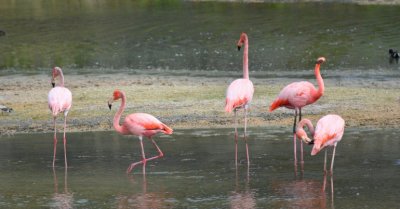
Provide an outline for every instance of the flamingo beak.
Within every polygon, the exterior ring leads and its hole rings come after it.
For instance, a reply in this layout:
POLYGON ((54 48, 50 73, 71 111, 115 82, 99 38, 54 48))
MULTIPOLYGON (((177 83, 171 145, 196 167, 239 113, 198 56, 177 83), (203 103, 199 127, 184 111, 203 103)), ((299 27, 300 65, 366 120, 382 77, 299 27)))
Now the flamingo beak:
POLYGON ((53 82, 51 83, 53 88, 55 87, 55 82, 53 82))
POLYGON ((108 106, 111 111, 113 100, 113 99, 112 97, 109 101, 108 99, 108 106))
POLYGON ((239 44, 237 47, 239 52, 241 48, 241 47, 239 44))
POLYGON ((302 136, 304 137, 301 137, 302 141, 309 145, 315 144, 314 143, 314 141, 306 136, 302 136))

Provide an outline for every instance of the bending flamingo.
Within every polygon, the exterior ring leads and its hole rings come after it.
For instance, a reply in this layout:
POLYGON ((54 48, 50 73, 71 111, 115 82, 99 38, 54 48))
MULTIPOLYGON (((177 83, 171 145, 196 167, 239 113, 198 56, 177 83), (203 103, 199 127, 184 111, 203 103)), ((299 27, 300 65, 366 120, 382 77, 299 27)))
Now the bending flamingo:
POLYGON ((247 122, 247 110, 251 101, 253 96, 254 90, 253 84, 249 78, 248 65, 248 37, 246 33, 242 33, 239 40, 237 44, 238 50, 240 50, 243 44, 245 45, 244 49, 243 58, 243 78, 234 80, 229 86, 227 90, 226 96, 226 100, 225 111, 230 113, 230 112, 234 111, 235 119, 235 164, 237 167, 237 135, 238 137, 237 128, 237 111, 242 108, 244 109, 245 117, 244 124, 245 122, 244 129, 244 139, 246 143, 246 154, 248 167, 250 163, 249 160, 249 154, 247 140, 246 136, 247 122))
MULTIPOLYGON (((284 107, 295 110, 294 123, 293 128, 294 140, 293 138, 294 146, 294 159, 295 169, 297 168, 296 137, 295 131, 296 129, 296 122, 298 111, 299 113, 299 122, 301 119, 301 108, 305 106, 313 103, 317 101, 324 93, 324 83, 320 73, 320 66, 325 60, 324 56, 317 59, 315 67, 315 74, 319 88, 317 90, 312 83, 306 81, 294 82, 290 84, 283 88, 276 99, 271 103, 269 111, 271 112, 276 109, 280 107, 284 107)), ((304 164, 303 157, 303 145, 301 141, 301 163, 304 164)))
MULTIPOLYGON (((119 122, 126 105, 126 98, 125 93, 119 90, 115 90, 112 97, 108 102, 108 105, 111 111, 112 103, 115 101, 120 99, 122 100, 121 105, 114 117, 113 124, 116 131, 124 135, 135 135, 139 137, 141 147, 142 159, 141 161, 135 162, 130 165, 127 170, 127 173, 130 173, 133 168, 137 165, 142 164, 146 165, 146 162, 152 160, 163 157, 163 153, 160 149, 156 143, 152 138, 152 136, 160 132, 168 135, 173 133, 173 130, 153 116, 149 114, 143 113, 136 113, 126 116, 121 126, 119 122), (145 156, 143 142, 143 136, 149 138, 158 151, 160 155, 154 157, 146 158, 145 156)), ((145 170, 142 171, 145 173, 145 170)), ((142 168, 145 169, 145 167, 142 168)))
MULTIPOLYGON (((310 120, 306 119, 301 120, 297 127, 296 134, 303 142, 314 144, 311 154, 313 156, 315 155, 324 148, 328 146, 333 146, 333 152, 330 171, 331 175, 333 174, 333 167, 336 147, 337 143, 341 140, 344 132, 345 122, 339 115, 326 115, 320 119, 317 123, 315 130, 310 120), (306 124, 310 132, 314 139, 309 139, 306 133, 303 128, 306 124)), ((327 149, 325 149, 324 171, 325 175, 327 171, 326 168, 327 149)))
POLYGON ((56 147, 57 143, 56 132, 56 118, 59 113, 64 112, 64 132, 63 139, 64 147, 65 167, 67 167, 66 148, 66 124, 67 116, 72 104, 72 95, 70 90, 64 87, 64 78, 62 70, 58 67, 54 67, 52 70, 52 84, 53 88, 50 91, 48 95, 48 105, 52 113, 54 124, 54 143, 53 164, 53 168, 55 165, 56 147), (55 79, 59 76, 60 78, 60 84, 55 87, 55 79))

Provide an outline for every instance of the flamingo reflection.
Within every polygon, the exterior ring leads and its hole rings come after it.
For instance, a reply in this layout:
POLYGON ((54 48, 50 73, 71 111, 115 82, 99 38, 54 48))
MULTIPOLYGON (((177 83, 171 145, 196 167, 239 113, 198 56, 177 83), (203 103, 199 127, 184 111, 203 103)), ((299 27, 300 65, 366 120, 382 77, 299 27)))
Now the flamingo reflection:
POLYGON ((59 191, 58 186, 58 181, 56 172, 54 167, 53 167, 54 187, 54 193, 52 199, 52 208, 56 208, 67 209, 74 208, 73 204, 74 200, 73 195, 68 189, 68 173, 67 168, 65 165, 64 174, 64 189, 63 191, 59 191))
POLYGON ((255 192, 250 189, 250 184, 249 186, 250 180, 249 171, 249 167, 247 167, 247 170, 245 184, 244 189, 241 189, 239 185, 238 169, 236 169, 235 186, 235 190, 231 192, 231 194, 229 198, 229 205, 231 209, 249 209, 256 208, 256 201, 255 192))
MULTIPOLYGON (((147 181, 145 171, 145 164, 143 164, 142 190, 142 192, 140 193, 135 193, 132 195, 121 195, 117 197, 117 204, 118 202, 117 208, 137 208, 141 209, 158 208, 173 208, 173 207, 172 203, 166 201, 167 198, 165 197, 163 193, 148 192, 147 189, 147 181)), ((135 180, 133 176, 128 176, 128 179, 132 185, 135 185, 135 180)))
MULTIPOLYGON (((274 207, 283 208, 327 208, 327 194, 321 189, 325 184, 324 182, 321 186, 321 182, 316 180, 296 180, 288 182, 274 182, 272 185, 273 190, 279 198, 276 198, 273 205, 274 207)), ((333 189, 331 203, 332 203, 331 207, 333 208, 333 189)))

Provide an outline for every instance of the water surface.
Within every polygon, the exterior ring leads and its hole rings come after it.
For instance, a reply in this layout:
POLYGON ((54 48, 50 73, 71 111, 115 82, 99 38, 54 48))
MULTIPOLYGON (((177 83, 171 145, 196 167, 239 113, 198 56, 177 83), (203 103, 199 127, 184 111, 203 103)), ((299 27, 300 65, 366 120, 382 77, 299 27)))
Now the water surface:
MULTIPOLYGON (((155 137, 157 142, 165 154, 164 158, 148 163, 146 176, 141 175, 142 167, 135 168, 133 174, 126 175, 125 171, 130 162, 140 160, 140 146, 137 138, 122 136, 112 132, 74 133, 67 134, 69 170, 64 171, 62 144, 59 144, 55 172, 51 169, 52 155, 52 134, 40 134, 5 136, 0 137, 0 208, 130 208, 320 208, 397 208, 400 183, 400 158, 398 154, 398 130, 369 130, 347 129, 343 140, 338 146, 335 162, 333 183, 334 187, 333 198, 331 191, 331 179, 327 177, 327 190, 322 193, 323 175, 323 155, 310 156, 310 147, 306 147, 304 175, 295 177, 293 171, 293 154, 290 129, 255 128, 250 130, 249 144, 251 163, 248 176, 243 141, 239 142, 239 167, 235 170, 233 134, 231 129, 177 130, 172 136, 155 137)), ((157 152, 147 140, 144 146, 149 157, 157 152)))

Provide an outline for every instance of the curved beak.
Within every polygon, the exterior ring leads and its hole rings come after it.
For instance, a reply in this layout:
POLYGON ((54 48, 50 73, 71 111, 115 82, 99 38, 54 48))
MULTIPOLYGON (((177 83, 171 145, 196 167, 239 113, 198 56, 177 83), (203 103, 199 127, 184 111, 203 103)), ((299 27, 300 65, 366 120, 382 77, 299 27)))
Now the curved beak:
POLYGON ((53 88, 55 87, 55 82, 53 82, 51 83, 53 88))
POLYGON ((241 48, 241 47, 239 44, 237 47, 239 52, 241 48))
POLYGON ((314 140, 311 139, 305 136, 301 138, 303 142, 304 142, 309 145, 310 145, 314 144, 314 140))
POLYGON ((113 100, 113 99, 112 97, 109 101, 108 99, 108 106, 111 111, 113 100))

